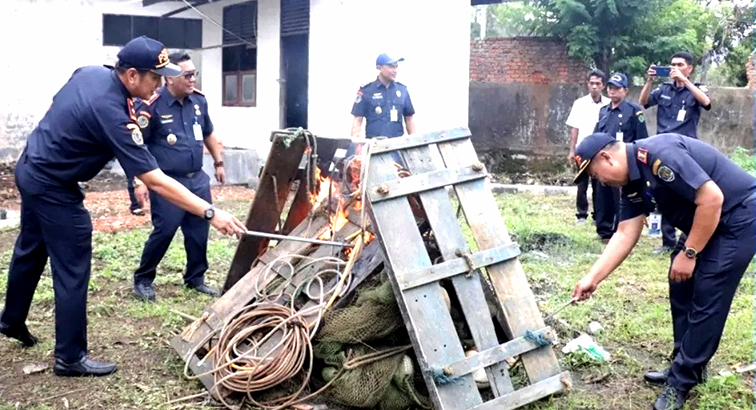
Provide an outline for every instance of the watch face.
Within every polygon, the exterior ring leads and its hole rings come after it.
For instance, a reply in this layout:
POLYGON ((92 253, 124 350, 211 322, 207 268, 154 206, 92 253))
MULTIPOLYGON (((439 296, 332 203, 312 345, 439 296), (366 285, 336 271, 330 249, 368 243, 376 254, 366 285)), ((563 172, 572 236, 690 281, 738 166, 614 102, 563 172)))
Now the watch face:
POLYGON ((209 220, 213 218, 214 216, 214 211, 212 208, 205 210, 205 219, 209 220))
POLYGON ((696 257, 697 252, 694 249, 690 248, 685 251, 685 255, 690 258, 692 258, 696 257))

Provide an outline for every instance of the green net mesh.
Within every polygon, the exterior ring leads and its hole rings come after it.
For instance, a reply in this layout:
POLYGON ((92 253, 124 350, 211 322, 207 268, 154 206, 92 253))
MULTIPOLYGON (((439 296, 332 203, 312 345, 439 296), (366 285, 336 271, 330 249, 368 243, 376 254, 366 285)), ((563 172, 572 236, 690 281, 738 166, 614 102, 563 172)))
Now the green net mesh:
MULTIPOLYGON (((326 383, 334 378, 347 360, 385 349, 392 346, 378 346, 370 347, 367 342, 396 339, 396 334, 404 331, 403 321, 390 284, 384 275, 380 275, 382 280, 374 287, 364 287, 353 304, 344 308, 331 310, 324 315, 322 327, 315 338, 314 356, 326 363, 321 375, 326 383)), ((327 400, 345 406, 355 408, 387 410, 404 410, 416 408, 430 409, 429 401, 416 391, 413 378, 414 372, 412 360, 405 354, 399 354, 372 362, 350 370, 344 370, 324 394, 327 400)))

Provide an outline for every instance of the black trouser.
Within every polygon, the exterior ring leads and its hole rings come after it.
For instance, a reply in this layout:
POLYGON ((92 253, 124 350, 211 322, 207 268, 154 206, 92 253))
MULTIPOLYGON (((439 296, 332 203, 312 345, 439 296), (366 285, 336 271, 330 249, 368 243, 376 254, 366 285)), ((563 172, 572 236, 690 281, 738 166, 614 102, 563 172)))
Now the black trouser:
MULTIPOLYGON (((719 226, 697 259, 695 270, 691 279, 683 282, 670 282, 670 301, 674 333, 674 360, 669 373, 668 383, 672 386, 684 391, 688 391, 701 381, 703 370, 717 350, 735 292, 742 277, 756 252, 756 199, 752 198, 722 216, 719 226)), ((677 246, 678 250, 685 241, 680 241, 677 246)), ((674 252, 672 256, 673 261, 678 252, 674 252)))
POLYGON ((87 354, 87 293, 91 270, 92 238, 92 225, 89 213, 83 205, 83 194, 76 184, 70 188, 42 186, 32 178, 33 168, 26 162, 26 156, 21 156, 15 170, 16 183, 22 198, 20 231, 15 244, 9 270, 5 306, 0 318, 0 322, 13 327, 21 326, 25 323, 37 285, 49 256, 50 260, 55 301, 55 357, 67 363, 75 363, 87 354))
POLYGON ((597 234, 603 239, 610 238, 616 232, 618 219, 620 189, 601 184, 597 180, 594 186, 594 208, 597 234))
MULTIPOLYGON (((662 243, 663 247, 674 248, 678 242, 676 235, 676 228, 669 223, 666 218, 662 217, 661 229, 662 237, 662 243)), ((684 242, 686 238, 685 234, 681 234, 681 238, 684 242)))
MULTIPOLYGON (((186 269, 184 273, 184 283, 195 287, 204 283, 204 275, 208 267, 207 258, 207 246, 209 230, 209 224, 204 218, 191 214, 178 207, 152 191, 150 193, 151 216, 153 225, 153 229, 145 245, 139 266, 134 275, 134 283, 150 284, 155 280, 157 267, 168 249, 178 228, 181 227, 184 237, 184 244, 187 260, 186 269)), ((206 201, 211 203, 210 179, 204 172, 198 171, 190 177, 170 175, 193 193, 206 201)))
POLYGON ((592 186, 592 202, 596 203, 595 202, 595 196, 596 192, 595 187, 595 180, 588 177, 584 177, 579 179, 577 186, 577 190, 576 207, 577 211, 576 216, 579 219, 587 219, 588 215, 589 205, 587 198, 587 191, 589 184, 592 186))
POLYGON ((136 210, 141 208, 138 201, 137 201, 135 193, 135 188, 133 184, 133 178, 128 180, 128 182, 127 189, 129 194, 130 200, 130 205, 129 209, 132 211, 136 210))

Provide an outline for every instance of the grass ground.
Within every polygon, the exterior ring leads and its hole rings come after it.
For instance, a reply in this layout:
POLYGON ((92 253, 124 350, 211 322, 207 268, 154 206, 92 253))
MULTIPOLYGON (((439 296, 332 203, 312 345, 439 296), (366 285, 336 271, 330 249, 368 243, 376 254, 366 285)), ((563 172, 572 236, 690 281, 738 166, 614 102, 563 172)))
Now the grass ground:
MULTIPOLYGON (((30 363, 52 363, 54 303, 49 273, 45 274, 37 291, 28 323, 32 331, 42 338, 42 344, 26 350, 5 339, 0 339, 0 410, 25 409, 159 409, 182 408, 165 402, 204 391, 200 383, 183 379, 183 364, 167 342, 187 324, 175 311, 198 315, 212 299, 182 289, 180 276, 185 262, 180 236, 176 238, 161 266, 156 285, 158 303, 144 304, 132 298, 131 277, 149 231, 146 227, 114 233, 97 233, 94 238, 93 268, 89 301, 89 344, 93 358, 115 360, 121 365, 118 373, 104 379, 63 379, 54 377, 50 371, 26 376, 21 369, 30 363)), ((557 327, 561 344, 593 320, 599 321, 606 330, 595 339, 613 356, 609 363, 599 364, 580 357, 566 357, 557 349, 563 367, 572 371, 575 385, 571 393, 524 407, 531 410, 562 409, 648 409, 658 391, 643 384, 641 376, 644 371, 665 366, 672 340, 666 281, 668 258, 651 253, 659 240, 643 237, 639 245, 623 266, 604 283, 589 302, 565 309, 557 317, 563 320, 557 327)), ((577 226, 573 220, 574 197, 566 195, 545 196, 528 194, 516 194, 497 197, 508 228, 523 248, 523 265, 542 311, 548 313, 568 300, 573 285, 589 268, 603 249, 591 225, 577 226)), ((719 372, 737 363, 753 363, 754 284, 752 269, 741 282, 720 348, 710 367, 710 381, 694 390, 688 409, 751 409, 754 403, 752 374, 720 376, 719 372)), ((220 288, 234 251, 236 242, 211 232, 208 283, 220 288)), ((0 284, 5 282, 15 231, 0 233, 0 284)), ((249 201, 219 203, 220 208, 232 210, 239 217, 245 216, 249 201)), ((183 408, 211 408, 211 404, 195 402, 183 408)))

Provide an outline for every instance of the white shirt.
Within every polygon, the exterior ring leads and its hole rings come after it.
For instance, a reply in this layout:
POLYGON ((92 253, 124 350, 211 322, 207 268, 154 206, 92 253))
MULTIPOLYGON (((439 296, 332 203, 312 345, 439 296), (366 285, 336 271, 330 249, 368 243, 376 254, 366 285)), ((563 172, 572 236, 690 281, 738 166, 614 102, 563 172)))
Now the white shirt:
POLYGON ((595 102, 589 93, 574 102, 569 115, 566 121, 566 125, 575 128, 579 130, 576 146, 586 137, 592 134, 597 123, 601 107, 610 103, 612 101, 607 97, 602 95, 600 103, 595 102))

